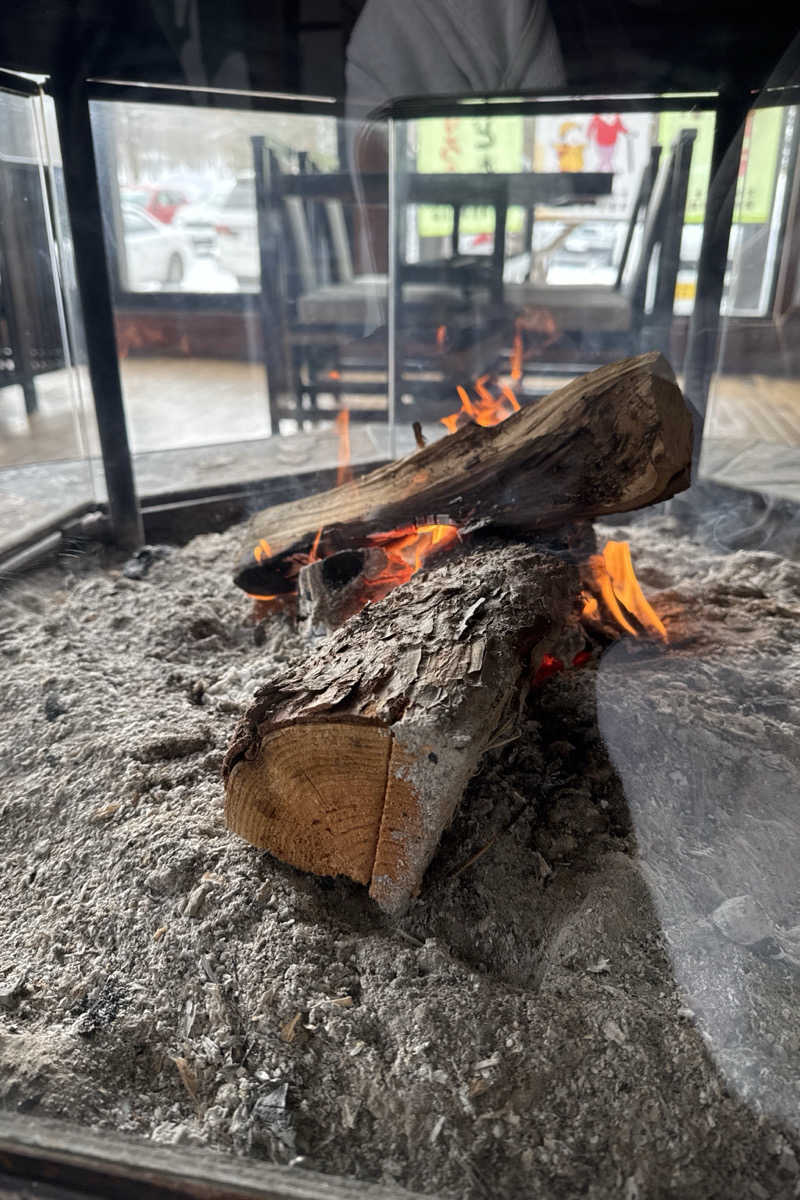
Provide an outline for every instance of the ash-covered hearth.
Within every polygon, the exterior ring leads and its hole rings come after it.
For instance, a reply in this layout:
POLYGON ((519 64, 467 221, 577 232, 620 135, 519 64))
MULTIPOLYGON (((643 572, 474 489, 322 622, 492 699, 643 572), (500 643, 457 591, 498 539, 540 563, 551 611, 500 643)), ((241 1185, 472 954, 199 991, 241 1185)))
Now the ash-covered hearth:
POLYGON ((593 525, 596 548, 628 542, 636 576, 665 631, 581 624, 591 652, 540 661, 515 734, 489 745, 405 915, 389 918, 359 883, 301 872, 234 835, 225 823, 220 772, 224 755, 256 688, 306 662, 310 644, 287 610, 254 619, 229 570, 250 530, 204 535, 127 579, 122 559, 97 551, 21 578, 2 595, 3 892, 0 927, 0 1099, 4 1106, 176 1144, 199 1145, 430 1193, 461 1196, 793 1196, 800 1178, 797 1005, 800 998, 797 639, 800 568, 792 558, 758 548, 728 552, 689 532, 676 507, 593 525))

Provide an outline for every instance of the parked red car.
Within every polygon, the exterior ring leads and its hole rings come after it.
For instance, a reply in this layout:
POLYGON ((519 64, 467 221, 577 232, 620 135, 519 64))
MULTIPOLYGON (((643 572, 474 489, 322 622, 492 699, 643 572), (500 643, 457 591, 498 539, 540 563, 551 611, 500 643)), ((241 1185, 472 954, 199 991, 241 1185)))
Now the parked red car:
POLYGON ((170 187, 138 186, 139 187, 122 189, 122 199, 127 203, 135 205, 143 209, 153 217, 165 224, 170 224, 179 208, 188 203, 187 195, 170 187))

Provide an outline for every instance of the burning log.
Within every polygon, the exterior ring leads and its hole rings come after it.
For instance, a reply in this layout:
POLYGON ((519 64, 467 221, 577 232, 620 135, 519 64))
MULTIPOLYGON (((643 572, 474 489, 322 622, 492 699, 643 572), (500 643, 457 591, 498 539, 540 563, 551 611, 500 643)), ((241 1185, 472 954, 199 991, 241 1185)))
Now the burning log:
POLYGON ((328 634, 362 609, 364 602, 364 579, 367 574, 373 574, 383 568, 386 557, 377 546, 363 549, 344 550, 306 564, 298 573, 297 612, 299 629, 307 637, 312 638, 328 634))
POLYGON ((556 528, 574 520, 627 511, 663 500, 688 487, 691 455, 691 417, 667 361, 654 352, 595 370, 490 428, 471 423, 423 449, 331 491, 263 510, 250 520, 244 551, 235 569, 235 583, 253 595, 294 592, 297 573, 322 527, 322 553, 367 546, 376 529, 389 530, 433 522, 460 527, 489 527, 525 533, 556 528))
POLYGON ((518 542, 502 544, 496 540, 465 552, 456 552, 355 615, 297 666, 263 686, 237 729, 224 763, 227 823, 235 832, 298 868, 325 875, 344 875, 365 885, 385 911, 400 912, 419 889, 423 874, 481 756, 491 745, 512 736, 530 676, 556 642, 575 607, 580 585, 576 568, 564 558, 518 542))

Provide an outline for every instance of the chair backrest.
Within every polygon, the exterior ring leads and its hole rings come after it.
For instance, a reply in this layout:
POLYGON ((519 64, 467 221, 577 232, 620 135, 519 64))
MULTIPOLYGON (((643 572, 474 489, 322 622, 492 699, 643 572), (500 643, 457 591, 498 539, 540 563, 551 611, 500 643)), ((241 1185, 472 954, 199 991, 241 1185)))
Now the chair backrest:
POLYGON ((651 149, 650 157, 642 173, 640 184, 629 221, 615 285, 616 290, 621 289, 626 270, 632 242, 641 212, 646 212, 657 176, 662 149, 660 145, 654 145, 651 149))
MULTIPOLYGON (((270 174, 278 212, 286 233, 287 276, 289 299, 294 301, 301 295, 332 281, 340 283, 350 282, 355 277, 350 239, 343 203, 337 199, 310 199, 291 194, 283 184, 286 177, 276 156, 272 154, 270 174)), ((314 175, 319 173, 305 155, 300 162, 301 175, 314 175)))
POLYGON ((340 200, 326 200, 324 206, 333 252, 334 265, 338 282, 351 282, 354 277, 354 268, 351 247, 350 234, 346 222, 344 206, 340 200))
POLYGON ((679 264, 680 243, 688 190, 688 179, 696 130, 684 129, 676 137, 666 161, 662 162, 655 179, 645 214, 644 225, 638 256, 629 281, 622 283, 621 290, 629 297, 635 322, 644 320, 650 273, 654 256, 658 251, 658 261, 656 285, 656 301, 662 310, 668 303, 670 314, 679 264))

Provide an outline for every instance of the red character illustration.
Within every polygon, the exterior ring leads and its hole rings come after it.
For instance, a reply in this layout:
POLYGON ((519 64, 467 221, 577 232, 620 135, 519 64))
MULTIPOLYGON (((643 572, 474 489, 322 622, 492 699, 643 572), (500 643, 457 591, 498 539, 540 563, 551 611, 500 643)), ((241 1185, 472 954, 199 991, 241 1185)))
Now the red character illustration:
POLYGON ((586 130, 587 140, 595 142, 598 170, 611 172, 613 168, 614 152, 620 134, 629 135, 629 131, 622 122, 619 114, 615 114, 608 119, 598 114, 594 114, 586 130))

